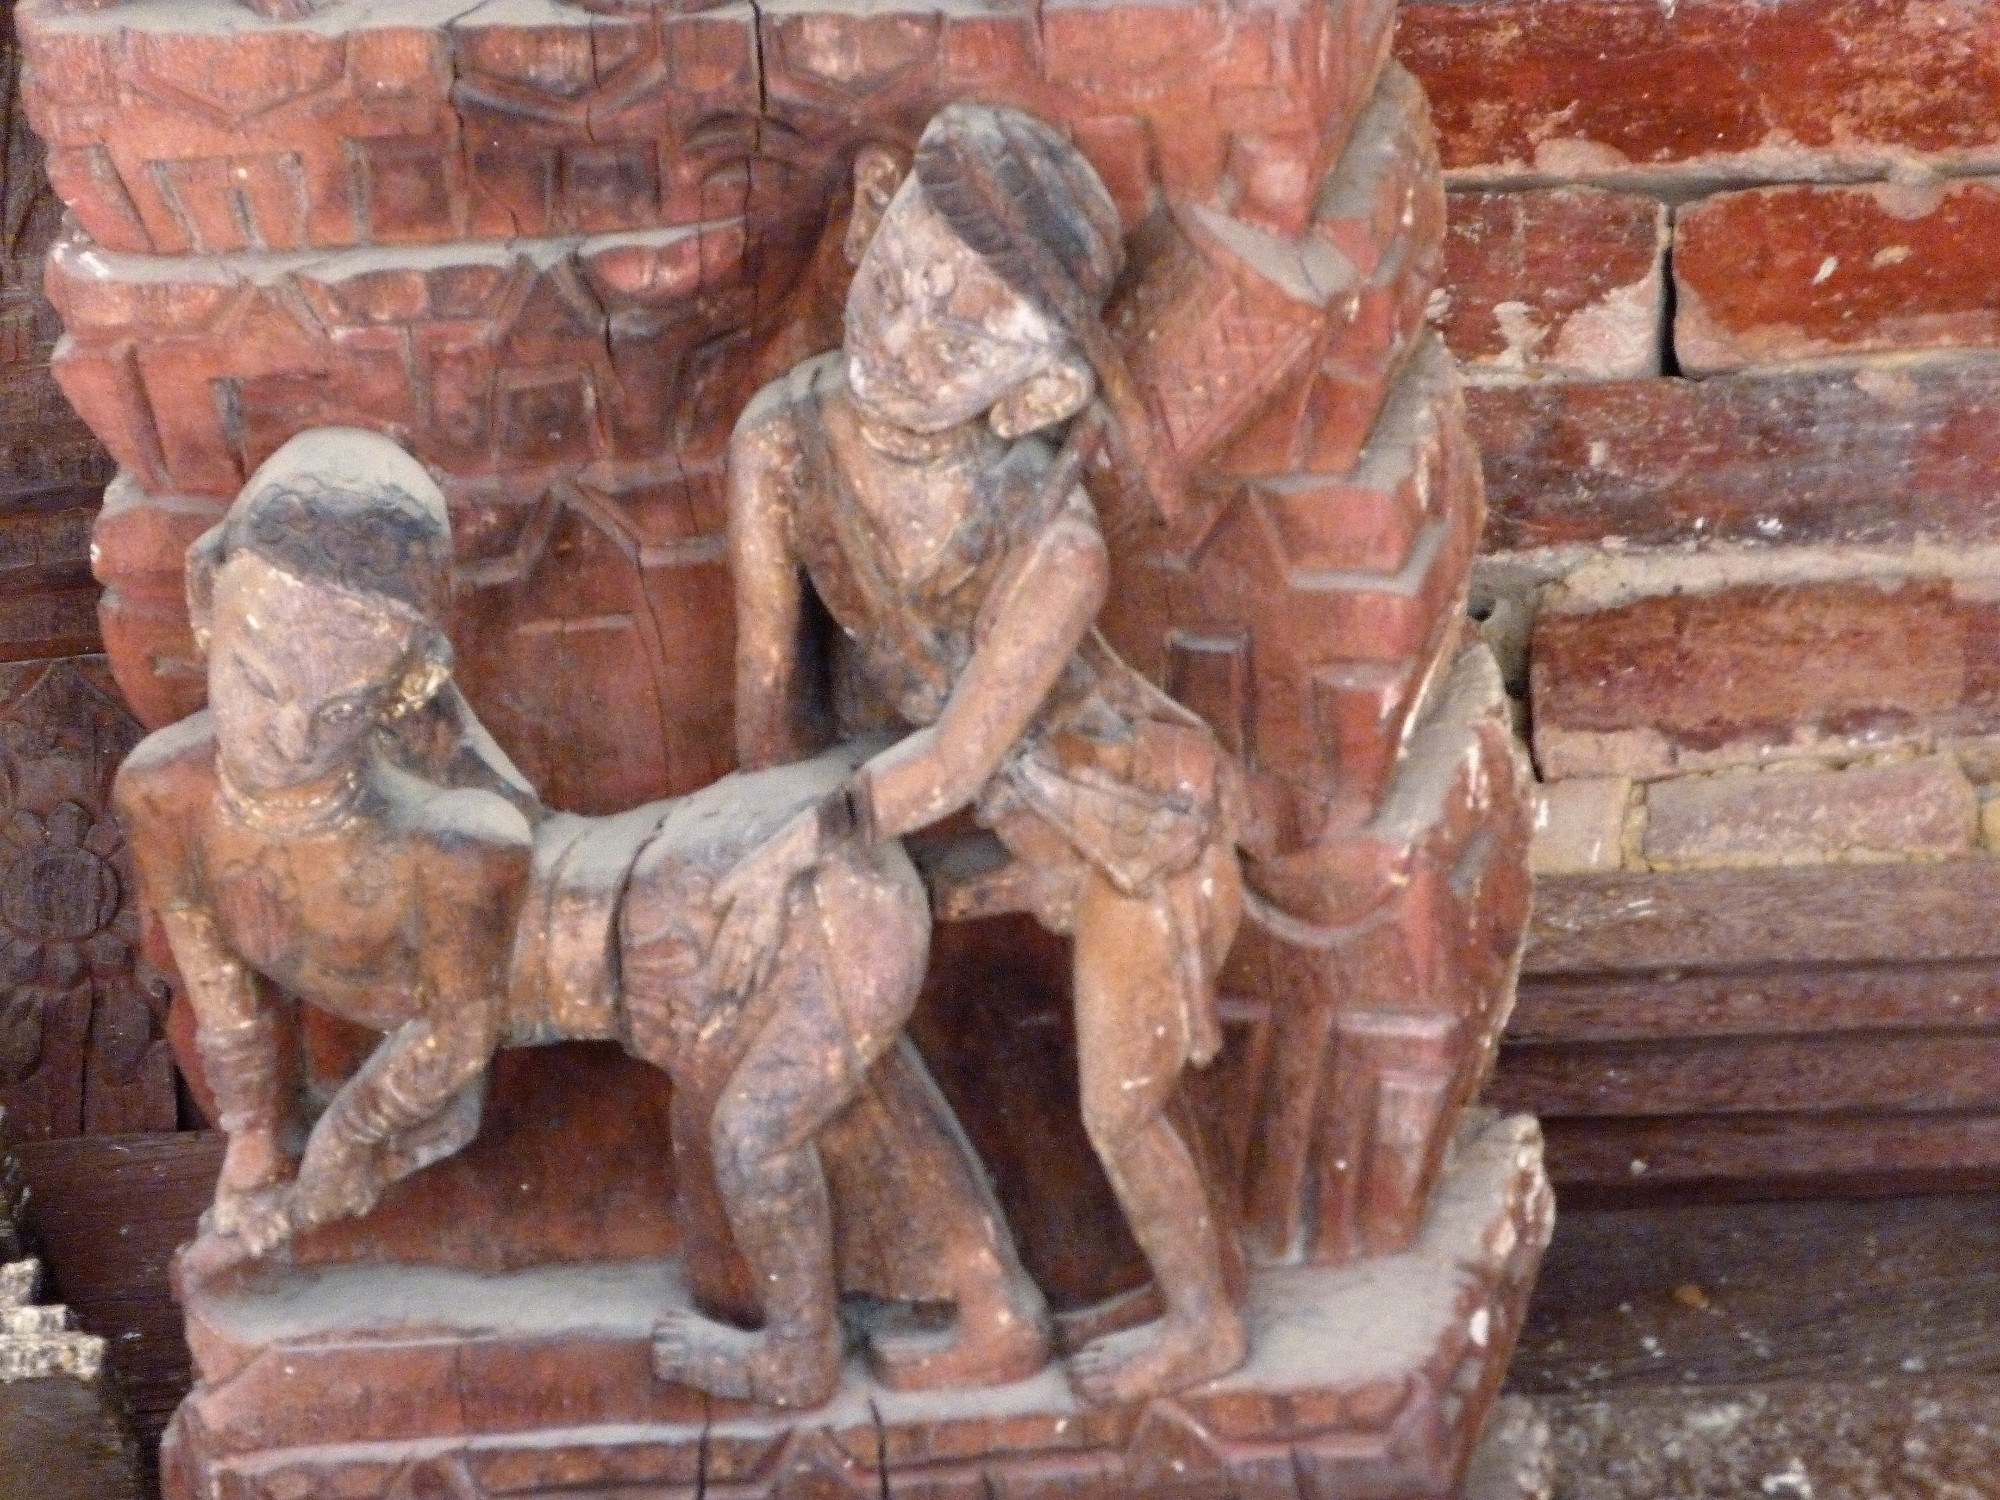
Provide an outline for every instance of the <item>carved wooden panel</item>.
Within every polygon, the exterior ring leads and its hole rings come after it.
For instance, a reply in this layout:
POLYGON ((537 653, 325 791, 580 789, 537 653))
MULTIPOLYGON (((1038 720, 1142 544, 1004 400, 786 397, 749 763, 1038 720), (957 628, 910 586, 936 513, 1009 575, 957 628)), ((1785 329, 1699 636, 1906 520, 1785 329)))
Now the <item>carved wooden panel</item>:
POLYGON ((150 988, 137 961, 140 923, 125 840, 108 811, 109 778, 142 731, 118 698, 102 657, 0 665, 0 1104, 16 1139, 174 1128, 176 1103, 172 1062, 163 1036, 165 992, 150 988))
MULTIPOLYGON (((762 380, 838 339, 842 178, 862 141, 907 142, 943 100, 966 95, 1015 103, 1067 126, 1135 231, 1111 322, 1189 490, 1186 508, 1165 521, 1134 506, 1107 473, 1099 496, 1118 574, 1103 625, 1121 652, 1207 713, 1252 772, 1248 853, 1252 885, 1295 928, 1246 940, 1233 976, 1225 1057, 1189 1094, 1267 1257, 1344 1258, 1409 1242, 1456 1114, 1483 1074, 1508 988, 1521 893, 1480 883, 1519 856, 1525 805, 1495 698, 1446 689, 1482 506, 1479 472, 1447 355, 1420 327, 1439 270, 1443 207, 1426 105, 1408 76, 1384 63, 1391 8, 1375 0, 1296 0, 1246 11, 1203 2, 834 10, 805 3, 598 15, 540 0, 453 17, 335 5, 309 26, 221 27, 230 0, 70 11, 39 0, 23 8, 34 65, 30 104, 81 229, 54 252, 49 277, 71 337, 57 366, 66 390, 123 464, 96 532, 104 638, 129 699, 150 725, 191 712, 203 692, 180 600, 179 557, 261 459, 300 427, 349 422, 389 432, 441 476, 461 565, 454 634, 463 684, 482 718, 555 806, 601 812, 703 784, 730 764, 732 622, 722 556, 721 447, 738 409, 762 380)), ((1130 1274, 1130 1244, 1034 1221, 1037 1133, 980 1087, 957 1099, 1043 1274, 1059 1271, 1079 1297, 1130 1274)), ((987 1047, 956 997, 983 968, 1040 959, 970 934, 948 939, 919 1032, 940 1063, 1002 1070, 1055 1111, 1075 1108, 1058 1073, 987 1047)), ((1022 1001, 1035 1014, 1066 1011, 1060 980, 1022 1001)), ((1080 1146, 1079 1203, 1106 1191, 1080 1146)))

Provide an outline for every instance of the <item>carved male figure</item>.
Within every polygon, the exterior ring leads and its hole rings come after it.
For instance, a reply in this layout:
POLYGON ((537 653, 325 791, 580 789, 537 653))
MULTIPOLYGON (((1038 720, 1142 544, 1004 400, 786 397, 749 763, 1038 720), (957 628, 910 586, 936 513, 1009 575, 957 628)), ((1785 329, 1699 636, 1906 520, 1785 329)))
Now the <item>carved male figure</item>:
POLYGON ((706 1145, 735 1243, 749 1266, 764 1326, 750 1333, 690 1315, 663 1324, 655 1350, 661 1375, 786 1406, 816 1404, 833 1393, 842 1351, 837 1292, 956 1303, 955 1338, 874 1337, 877 1373, 895 1385, 978 1383, 1026 1375, 1047 1357, 1046 1316, 965 1143, 901 1034, 922 977, 929 923, 921 885, 898 846, 825 839, 775 893, 763 865, 731 868, 848 774, 851 754, 719 783, 705 792, 602 820, 545 812, 450 683, 450 538, 442 497, 420 466, 383 437, 337 429, 301 435, 275 454, 189 556, 190 611, 208 656, 210 708, 147 739, 122 767, 115 801, 132 834, 147 898, 164 923, 195 1011, 199 1047, 229 1141, 209 1228, 256 1255, 313 1226, 367 1211, 391 1181, 462 1146, 476 1132, 484 1073, 494 1049, 571 1038, 615 1039, 673 1076, 677 1149, 706 1145), (901 1235, 924 1256, 841 1258, 819 1140, 859 1107, 896 1112, 894 1137, 916 1200, 845 1199, 844 1219, 923 1225, 901 1235), (385 1035, 315 1123, 294 1176, 283 1144, 288 1084, 279 1051, 277 988, 385 1035))
POLYGON ((1184 1066, 1208 1062, 1219 1046, 1213 983, 1240 916, 1234 769, 1206 727, 1118 658, 1094 629, 1109 577, 1105 543, 1078 474, 1107 396, 1117 420, 1111 434, 1128 460, 1145 456, 1143 417, 1099 320, 1123 256, 1117 212, 1087 162, 1053 130, 1014 110, 954 104, 933 119, 861 258, 846 307, 844 349, 801 365, 752 401, 731 443, 730 542, 739 618, 738 741, 744 767, 781 765, 810 749, 814 665, 800 646, 811 595, 833 617, 860 677, 912 732, 858 768, 839 799, 802 818, 754 859, 778 875, 853 834, 878 845, 972 808, 1029 874, 1039 920, 1074 937, 1074 984, 1085 1126, 1154 1274, 1166 1313, 1155 1325, 1094 1340, 1071 1362, 1071 1381, 1087 1399, 1112 1401, 1182 1388, 1230 1370, 1246 1356, 1246 1336, 1225 1282, 1222 1232, 1168 1106, 1184 1066), (1077 418, 1061 454, 1043 435, 1077 418))

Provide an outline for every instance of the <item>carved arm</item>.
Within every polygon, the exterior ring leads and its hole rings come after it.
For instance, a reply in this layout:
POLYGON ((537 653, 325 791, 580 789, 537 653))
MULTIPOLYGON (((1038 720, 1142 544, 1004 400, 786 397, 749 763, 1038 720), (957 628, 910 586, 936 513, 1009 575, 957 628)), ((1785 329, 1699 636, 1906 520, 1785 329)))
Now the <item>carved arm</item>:
POLYGON ((1097 618, 1109 585, 1108 560, 1101 534, 1073 509, 1044 530, 1022 563, 1005 575, 983 609, 975 650, 938 719, 867 762, 856 775, 857 812, 877 840, 896 838, 940 820, 970 803, 1028 728, 1097 618))

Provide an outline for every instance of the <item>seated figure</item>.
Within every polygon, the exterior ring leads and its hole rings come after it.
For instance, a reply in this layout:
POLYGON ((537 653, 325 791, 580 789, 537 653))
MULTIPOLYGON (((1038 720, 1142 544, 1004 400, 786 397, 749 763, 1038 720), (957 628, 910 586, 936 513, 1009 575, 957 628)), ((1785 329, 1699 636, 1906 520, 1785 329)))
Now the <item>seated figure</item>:
POLYGON ((312 1227, 368 1211, 389 1183, 462 1147, 477 1131, 485 1072, 495 1049, 573 1039, 612 1039, 672 1076, 677 1151, 710 1152, 723 1209, 762 1308, 759 1331, 669 1315, 655 1340, 658 1373, 722 1394, 796 1406, 823 1403, 836 1388, 842 1353, 839 1293, 954 1307, 950 1332, 870 1332, 876 1373, 895 1387, 989 1383, 1028 1375, 1048 1358, 1048 1319, 970 1150, 903 1033, 924 973, 930 915, 918 876, 896 843, 819 838, 807 860, 742 862, 842 784, 864 751, 841 751, 602 819, 546 812, 455 689, 444 623, 451 590, 451 541, 442 496, 420 465, 382 436, 338 428, 297 436, 258 470, 223 520, 189 550, 189 607, 209 671, 209 708, 148 738, 123 765, 114 798, 135 846, 145 897, 163 922, 195 1013, 198 1045, 229 1145, 200 1251, 214 1264, 266 1253, 312 1227), (295 1168, 283 1145, 289 1090, 280 1045, 281 992, 384 1035, 319 1116, 295 1168), (855 1109, 885 1112, 892 1180, 834 1211, 829 1171, 817 1144, 831 1122, 855 1109), (849 1223, 894 1228, 851 1251, 849 1223))

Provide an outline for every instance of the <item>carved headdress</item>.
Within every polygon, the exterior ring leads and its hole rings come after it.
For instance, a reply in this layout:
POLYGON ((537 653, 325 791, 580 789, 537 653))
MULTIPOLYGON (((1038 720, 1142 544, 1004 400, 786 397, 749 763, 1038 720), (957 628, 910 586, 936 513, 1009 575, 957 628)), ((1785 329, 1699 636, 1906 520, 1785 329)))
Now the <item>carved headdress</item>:
POLYGON ((235 554, 247 551, 295 577, 331 586, 410 614, 424 622, 442 628, 452 596, 450 527, 442 493, 421 464, 387 437, 360 429, 324 428, 304 432, 287 441, 257 469, 221 521, 189 547, 186 577, 190 611, 202 636, 216 573, 235 554))
POLYGON ((1125 265, 1120 218, 1105 186, 1080 151, 1053 128, 1025 113, 1006 107, 959 103, 946 106, 928 124, 915 151, 914 174, 929 203, 966 245, 980 255, 999 277, 1069 334, 1089 362, 1112 420, 1111 440, 1131 481, 1169 518, 1179 510, 1181 482, 1157 439, 1154 421, 1102 319, 1102 310, 1125 265))

